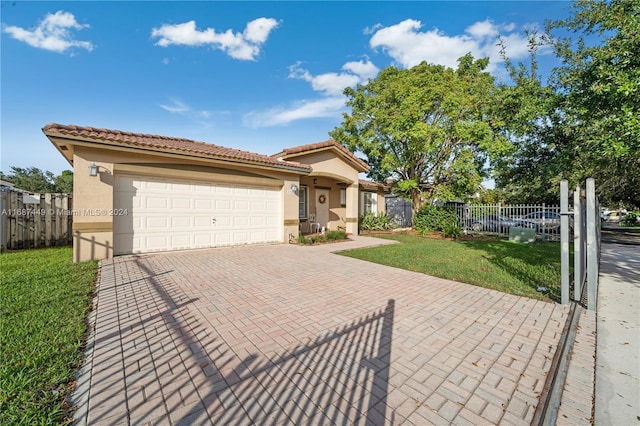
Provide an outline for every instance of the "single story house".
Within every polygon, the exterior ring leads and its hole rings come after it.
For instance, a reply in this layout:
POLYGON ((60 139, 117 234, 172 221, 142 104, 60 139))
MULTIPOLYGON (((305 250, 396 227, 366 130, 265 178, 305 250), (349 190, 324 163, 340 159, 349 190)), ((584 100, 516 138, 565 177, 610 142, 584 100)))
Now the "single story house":
POLYGON ((74 261, 110 258, 115 255, 257 243, 288 242, 302 233, 341 229, 350 234, 358 234, 358 216, 368 211, 383 212, 386 186, 358 179, 358 174, 369 169, 367 164, 334 140, 285 149, 277 154, 268 156, 185 139, 96 128, 51 123, 45 126, 42 131, 74 168, 74 208, 73 212, 74 261))

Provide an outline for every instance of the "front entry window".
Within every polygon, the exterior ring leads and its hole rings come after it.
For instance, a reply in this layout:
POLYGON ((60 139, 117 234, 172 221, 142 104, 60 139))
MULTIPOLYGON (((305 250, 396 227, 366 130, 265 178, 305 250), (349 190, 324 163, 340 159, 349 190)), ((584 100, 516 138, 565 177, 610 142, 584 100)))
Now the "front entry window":
POLYGON ((306 219, 308 216, 308 188, 305 186, 300 186, 299 191, 299 219, 306 219))
POLYGON ((377 214, 377 194, 372 192, 362 192, 362 214, 368 213, 372 213, 377 214))

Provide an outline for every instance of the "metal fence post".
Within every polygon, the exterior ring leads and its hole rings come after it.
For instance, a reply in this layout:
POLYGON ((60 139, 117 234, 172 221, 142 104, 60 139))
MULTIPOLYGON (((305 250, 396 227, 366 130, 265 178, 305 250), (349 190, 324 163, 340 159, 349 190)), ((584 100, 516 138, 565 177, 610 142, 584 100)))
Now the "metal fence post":
POLYGON ((583 258, 584 254, 582 249, 584 236, 582 232, 584 218, 582 214, 581 191, 580 186, 576 186, 576 189, 574 193, 574 223, 573 227, 574 231, 574 300, 579 301, 581 300, 583 277, 583 258))
POLYGON ((596 208, 597 206, 595 192, 595 183, 594 179, 590 178, 586 180, 586 199, 587 207, 586 211, 587 229, 587 289, 588 295, 587 306, 589 310, 596 310, 596 305, 597 289, 599 269, 598 236, 598 225, 599 218, 596 214, 596 208))
POLYGON ((569 197, 568 180, 561 180, 560 185, 561 236, 561 304, 568 304, 570 300, 570 289, 569 250, 569 210, 568 199, 569 197))

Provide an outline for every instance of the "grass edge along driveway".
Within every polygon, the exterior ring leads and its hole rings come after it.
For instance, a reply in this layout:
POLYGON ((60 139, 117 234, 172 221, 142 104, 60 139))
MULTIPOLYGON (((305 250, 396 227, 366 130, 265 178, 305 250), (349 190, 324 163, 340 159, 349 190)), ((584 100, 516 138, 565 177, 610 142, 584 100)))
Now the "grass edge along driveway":
POLYGON ((346 251, 338 253, 350 257, 442 278, 496 290, 507 293, 544 300, 560 301, 560 244, 551 242, 527 244, 498 240, 485 241, 477 240, 440 240, 408 235, 382 235, 378 238, 395 240, 401 243, 346 251), (537 292, 538 287, 547 287, 547 292, 537 292))
POLYGON ((92 299, 98 262, 72 263, 72 247, 60 247, 2 253, 0 257, 0 424, 65 424, 71 421, 66 399, 73 390, 74 371, 82 364, 82 352, 87 336, 86 317, 92 306, 92 299))

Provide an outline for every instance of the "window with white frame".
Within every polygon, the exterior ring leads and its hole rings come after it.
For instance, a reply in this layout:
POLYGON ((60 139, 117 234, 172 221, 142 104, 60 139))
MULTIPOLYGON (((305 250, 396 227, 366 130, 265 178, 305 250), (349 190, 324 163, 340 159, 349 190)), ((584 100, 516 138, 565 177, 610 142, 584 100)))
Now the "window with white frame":
POLYGON ((299 191, 299 218, 302 219, 306 219, 308 216, 308 188, 305 186, 300 186, 299 191))
POLYGON ((377 194, 374 192, 361 192, 361 214, 365 214, 370 212, 376 214, 377 212, 377 194))

